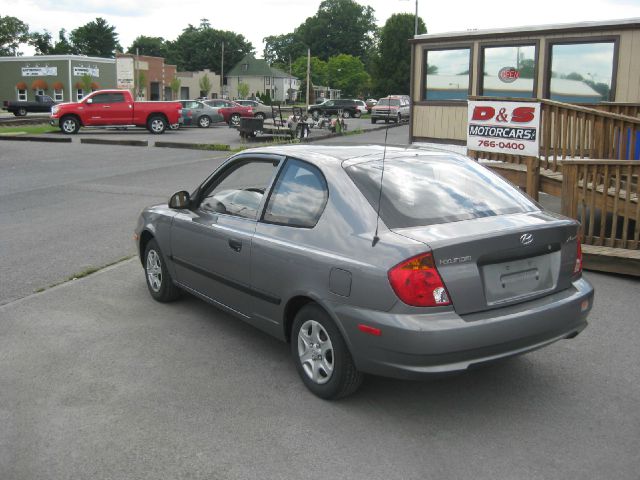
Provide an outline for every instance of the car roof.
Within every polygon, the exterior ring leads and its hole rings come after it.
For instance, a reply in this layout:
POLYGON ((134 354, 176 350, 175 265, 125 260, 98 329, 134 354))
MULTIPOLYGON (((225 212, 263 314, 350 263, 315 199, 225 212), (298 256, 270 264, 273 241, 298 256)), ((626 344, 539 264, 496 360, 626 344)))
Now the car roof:
POLYGON ((400 158, 422 158, 427 157, 431 158, 466 159, 464 156, 448 151, 432 148, 418 148, 410 147, 406 148, 375 145, 341 146, 313 145, 280 145, 278 146, 261 147, 245 150, 237 155, 241 156, 255 154, 273 154, 297 158, 313 164, 331 167, 341 165, 348 166, 367 161, 375 161, 382 160, 383 155, 386 161, 400 158))

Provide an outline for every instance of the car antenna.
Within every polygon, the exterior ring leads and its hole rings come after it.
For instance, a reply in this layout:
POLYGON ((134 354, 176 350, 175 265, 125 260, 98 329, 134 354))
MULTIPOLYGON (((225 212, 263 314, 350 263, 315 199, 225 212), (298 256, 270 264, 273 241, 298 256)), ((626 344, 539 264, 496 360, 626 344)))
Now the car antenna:
MULTIPOLYGON (((387 145, 387 140, 389 128, 389 123, 387 120, 387 126, 385 130, 384 148, 383 152, 382 163, 382 171, 381 173, 380 184, 378 202, 377 208, 376 227, 372 242, 372 247, 376 246, 380 239, 378 235, 379 224, 381 203, 382 196, 383 182, 385 166, 385 161, 387 145)), ((390 110, 388 110, 387 115, 388 117, 390 110)))

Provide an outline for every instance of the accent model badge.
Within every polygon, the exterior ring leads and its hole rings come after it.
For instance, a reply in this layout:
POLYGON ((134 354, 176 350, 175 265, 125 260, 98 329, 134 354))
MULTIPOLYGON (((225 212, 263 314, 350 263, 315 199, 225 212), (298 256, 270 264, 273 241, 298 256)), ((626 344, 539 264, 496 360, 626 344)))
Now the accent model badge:
POLYGON ((531 244, 533 241, 533 235, 529 233, 526 233, 522 235, 521 234, 520 241, 523 246, 527 246, 531 244))

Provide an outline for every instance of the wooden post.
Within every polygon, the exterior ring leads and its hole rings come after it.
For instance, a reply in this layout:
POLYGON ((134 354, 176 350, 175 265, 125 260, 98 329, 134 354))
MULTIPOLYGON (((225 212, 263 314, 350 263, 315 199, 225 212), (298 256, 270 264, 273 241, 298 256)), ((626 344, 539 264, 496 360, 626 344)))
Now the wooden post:
POLYGON ((526 176, 526 191, 528 195, 537 201, 539 196, 540 176, 540 160, 536 157, 526 157, 526 165, 527 169, 526 176))
POLYGON ((562 214, 573 219, 577 219, 578 204, 577 203, 577 192, 578 170, 578 165, 563 163, 562 173, 563 173, 562 191, 561 202, 561 210, 562 214))

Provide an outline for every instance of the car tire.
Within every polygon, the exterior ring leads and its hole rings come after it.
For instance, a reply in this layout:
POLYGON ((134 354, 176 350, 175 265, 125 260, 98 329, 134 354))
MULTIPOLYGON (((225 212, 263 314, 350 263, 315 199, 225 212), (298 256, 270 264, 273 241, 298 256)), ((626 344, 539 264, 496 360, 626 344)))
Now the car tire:
POLYGON ((21 107, 15 112, 15 116, 25 116, 27 115, 27 111, 25 107, 21 107))
POLYGON ((63 134, 75 134, 80 130, 80 125, 78 119, 72 116, 65 116, 60 119, 59 127, 63 134))
POLYGON ((164 258, 155 239, 151 239, 147 244, 145 249, 143 263, 146 281, 149 292, 154 300, 165 303, 176 300, 180 295, 180 290, 174 283, 168 271, 164 258))
POLYGON ((295 365, 306 387, 318 397, 329 400, 337 399, 351 394, 356 391, 363 381, 363 375, 357 369, 345 342, 339 330, 328 314, 317 304, 311 303, 303 307, 296 315, 293 323, 291 339, 291 351, 295 365))
POLYGON ((351 112, 348 110, 344 110, 342 114, 342 117, 345 118, 350 118, 351 116, 351 112))
POLYGON ((240 122, 240 118, 241 118, 240 114, 236 113, 235 113, 231 115, 230 120, 230 125, 234 127, 239 126, 240 122))
POLYGON ((376 124, 377 120, 376 118, 371 118, 371 122, 372 124, 376 124))
POLYGON ((153 134, 163 134, 167 127, 167 121, 163 116, 159 115, 153 115, 148 118, 147 124, 147 129, 153 134))
POLYGON ((354 111, 353 117, 356 118, 360 118, 362 114, 360 111, 356 111, 355 113, 354 111))
POLYGON ((210 127, 211 123, 211 118, 206 115, 202 115, 198 120, 198 127, 202 128, 206 128, 210 127))
POLYGON ((265 118, 265 114, 263 112, 259 112, 255 114, 255 118, 260 118, 258 119, 264 120, 265 118))

